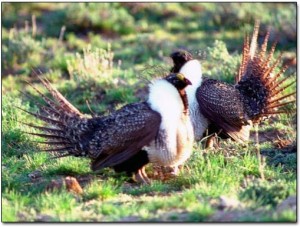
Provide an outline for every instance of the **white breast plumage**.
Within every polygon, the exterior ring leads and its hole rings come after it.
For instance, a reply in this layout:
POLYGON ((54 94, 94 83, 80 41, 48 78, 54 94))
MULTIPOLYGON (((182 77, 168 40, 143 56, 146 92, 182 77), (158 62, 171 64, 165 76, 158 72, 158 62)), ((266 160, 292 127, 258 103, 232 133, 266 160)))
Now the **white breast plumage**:
POLYGON ((184 132, 182 136, 187 138, 192 136, 188 136, 193 134, 192 127, 190 127, 191 123, 188 116, 183 118, 184 114, 183 113, 184 106, 181 98, 177 89, 172 85, 168 82, 164 80, 158 80, 150 85, 150 89, 148 102, 153 110, 159 112, 162 118, 160 129, 158 134, 158 138, 154 141, 148 146, 143 149, 147 150, 147 151, 150 162, 153 162, 165 166, 174 166, 182 163, 189 157, 191 152, 186 152, 186 154, 180 154, 184 152, 179 152, 178 147, 178 128, 187 128, 180 130, 184 132))
POLYGON ((198 141, 202 138, 204 132, 208 126, 209 123, 207 118, 206 118, 201 114, 198 102, 196 98, 196 91, 201 84, 202 80, 202 72, 201 65, 199 61, 195 59, 195 60, 188 61, 180 70, 180 74, 181 73, 188 79, 192 82, 192 85, 187 87, 186 90, 188 98, 189 106, 189 110, 191 118, 192 123, 194 128, 194 132, 195 140, 198 141))

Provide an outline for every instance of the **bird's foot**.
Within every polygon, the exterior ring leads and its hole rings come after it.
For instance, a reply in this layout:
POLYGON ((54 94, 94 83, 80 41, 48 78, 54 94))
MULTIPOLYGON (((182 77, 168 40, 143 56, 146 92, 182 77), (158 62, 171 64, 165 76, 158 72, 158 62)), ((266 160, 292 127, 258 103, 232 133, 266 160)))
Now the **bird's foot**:
POLYGON ((217 138, 217 134, 215 134, 211 136, 207 139, 205 147, 206 149, 219 148, 220 148, 219 143, 217 138))
POLYGON ((145 171, 145 168, 143 167, 140 169, 139 169, 135 175, 135 179, 138 183, 143 184, 150 184, 151 182, 147 175, 145 171))

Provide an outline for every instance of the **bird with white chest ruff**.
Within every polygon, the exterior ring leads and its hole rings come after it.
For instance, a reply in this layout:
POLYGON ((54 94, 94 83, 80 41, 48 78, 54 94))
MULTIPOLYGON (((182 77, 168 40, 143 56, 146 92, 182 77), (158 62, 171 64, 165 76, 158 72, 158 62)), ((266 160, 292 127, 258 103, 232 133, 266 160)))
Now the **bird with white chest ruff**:
POLYGON ((201 109, 196 98, 196 91, 200 86, 202 82, 202 69, 201 64, 198 59, 193 59, 192 54, 187 51, 183 50, 173 52, 170 56, 174 63, 174 65, 171 70, 171 72, 176 73, 180 73, 184 74, 186 78, 187 78, 191 81, 192 85, 187 87, 186 90, 187 95, 189 104, 189 111, 194 131, 194 138, 197 142, 202 139, 203 135, 209 124, 208 119, 202 114, 201 109))
POLYGON ((280 56, 272 62, 276 45, 276 43, 271 46, 269 53, 267 53, 267 46, 270 33, 268 32, 260 48, 258 48, 257 41, 259 30, 259 21, 256 21, 251 41, 247 35, 245 38, 241 63, 235 78, 237 84, 233 85, 220 81, 206 78, 202 80, 201 68, 193 66, 199 64, 188 51, 176 51, 171 55, 174 65, 170 72, 177 72, 184 73, 189 80, 194 84, 187 89, 187 93, 191 92, 189 96, 190 110, 195 132, 201 132, 197 135, 196 133, 195 139, 198 140, 202 130, 197 131, 197 127, 202 127, 209 124, 213 131, 217 133, 221 132, 238 142, 245 142, 249 140, 250 130, 253 124, 257 125, 261 121, 273 115, 290 112, 285 108, 295 103, 295 92, 288 93, 288 89, 296 82, 294 81, 287 83, 288 77, 281 77, 288 67, 287 65, 279 67, 278 72, 274 71, 279 64, 281 56, 280 56), (191 107, 197 108, 198 105, 200 114, 193 115, 194 111, 191 107), (198 79, 198 84, 193 82, 198 79))
POLYGON ((47 139, 44 143, 51 147, 43 151, 51 152, 55 152, 57 158, 68 156, 85 157, 91 159, 91 169, 94 171, 107 167, 112 167, 117 172, 126 172, 129 176, 135 175, 135 180, 142 183, 150 183, 144 169, 146 164, 151 163, 166 166, 177 166, 185 162, 191 154, 193 143, 193 128, 190 121, 188 110, 188 103, 185 88, 192 83, 182 74, 178 73, 171 73, 167 76, 153 81, 149 86, 149 96, 147 101, 137 103, 129 104, 118 110, 117 110, 106 116, 86 117, 69 102, 64 98, 62 94, 53 87, 48 80, 40 78, 44 86, 51 94, 52 98, 47 97, 32 85, 35 90, 43 99, 45 103, 35 102, 39 108, 39 113, 33 113, 23 110, 47 124, 46 126, 39 126, 29 123, 24 123, 29 126, 38 129, 44 133, 36 133, 30 132, 29 134, 47 139))

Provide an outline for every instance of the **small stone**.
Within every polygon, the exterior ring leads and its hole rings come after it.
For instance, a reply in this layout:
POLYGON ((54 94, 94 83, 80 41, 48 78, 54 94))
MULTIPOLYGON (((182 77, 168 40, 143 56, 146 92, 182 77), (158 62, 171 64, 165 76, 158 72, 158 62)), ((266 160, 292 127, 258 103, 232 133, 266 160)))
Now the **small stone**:
POLYGON ((49 215, 41 214, 40 214, 36 216, 35 221, 38 222, 49 222, 53 220, 53 217, 49 215))
POLYGON ((277 212, 281 213, 282 212, 286 210, 289 210, 290 209, 296 212, 297 208, 297 200, 296 196, 289 196, 288 198, 283 201, 279 204, 278 204, 277 208, 277 212))
POLYGON ((36 170, 31 173, 27 175, 29 176, 28 177, 32 180, 34 180, 38 178, 42 177, 42 172, 40 170, 36 170))
POLYGON ((220 209, 229 208, 237 208, 241 207, 241 203, 237 199, 224 196, 220 196, 219 201, 219 207, 220 209))
POLYGON ((120 222, 136 222, 140 221, 140 218, 137 216, 126 216, 128 217, 124 217, 117 221, 120 222))

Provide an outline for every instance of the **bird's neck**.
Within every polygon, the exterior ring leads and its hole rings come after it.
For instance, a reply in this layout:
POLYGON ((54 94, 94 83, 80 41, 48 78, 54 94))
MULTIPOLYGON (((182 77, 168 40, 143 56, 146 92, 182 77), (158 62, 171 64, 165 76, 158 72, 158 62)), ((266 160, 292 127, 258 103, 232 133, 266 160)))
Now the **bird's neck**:
POLYGON ((188 99, 187 94, 185 90, 179 90, 179 92, 181 99, 183 103, 184 108, 183 111, 184 114, 187 115, 189 114, 189 110, 188 99))

